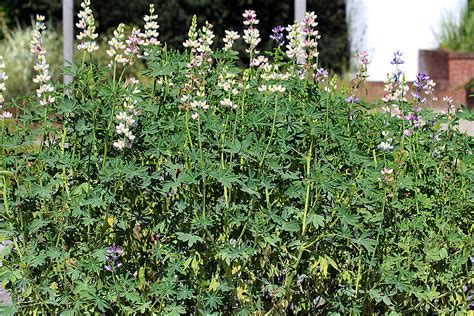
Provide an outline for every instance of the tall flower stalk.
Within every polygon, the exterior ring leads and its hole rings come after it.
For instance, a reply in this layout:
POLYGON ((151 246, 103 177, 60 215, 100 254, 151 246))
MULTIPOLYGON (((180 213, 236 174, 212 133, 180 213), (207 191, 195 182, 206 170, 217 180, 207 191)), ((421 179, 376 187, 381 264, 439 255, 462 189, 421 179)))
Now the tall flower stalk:
POLYGON ((6 86, 5 82, 8 78, 4 70, 5 69, 5 65, 3 61, 3 57, 4 56, 0 55, 0 120, 2 120, 5 118, 10 118, 12 117, 12 113, 8 111, 3 110, 4 105, 5 103, 5 99, 4 94, 6 90, 6 86))
POLYGON ((245 10, 243 14, 244 20, 243 24, 249 28, 244 30, 243 41, 249 46, 246 50, 250 57, 251 61, 255 55, 259 54, 259 52, 256 48, 258 44, 259 44, 261 40, 259 31, 256 27, 257 24, 259 24, 259 20, 257 18, 256 12, 253 10, 245 10))
POLYGON ((75 25, 81 30, 77 38, 77 39, 81 41, 77 48, 85 52, 91 53, 100 49, 96 41, 98 34, 94 32, 96 31, 95 20, 90 7, 91 3, 90 0, 84 0, 81 4, 82 9, 78 14, 79 22, 75 25))
POLYGON ((130 34, 126 40, 126 47, 124 51, 124 53, 128 60, 128 62, 131 66, 136 61, 134 60, 141 58, 140 50, 142 45, 144 44, 144 40, 141 37, 141 33, 140 29, 134 28, 133 28, 130 34))
POLYGON ((317 70, 318 63, 317 62, 319 54, 318 47, 318 42, 321 36, 316 28, 318 24, 316 21, 317 15, 313 12, 306 12, 304 19, 301 23, 302 31, 304 38, 303 45, 306 51, 307 58, 306 63, 308 67, 312 67, 317 70))
POLYGON ((225 33, 226 35, 223 41, 225 45, 223 49, 225 51, 227 51, 232 50, 235 40, 239 39, 240 37, 240 36, 237 32, 233 31, 225 30, 225 33))
POLYGON ((409 88, 406 82, 406 78, 404 73, 401 69, 400 66, 404 64, 402 57, 402 53, 400 51, 396 51, 392 60, 391 64, 395 66, 395 70, 392 74, 388 74, 385 82, 385 86, 384 91, 386 92, 382 100, 383 102, 387 103, 392 103, 397 101, 402 102, 407 102, 406 96, 409 88))
POLYGON ((367 51, 363 50, 356 53, 356 55, 358 62, 359 69, 352 81, 352 87, 351 85, 350 96, 345 101, 350 104, 358 103, 359 99, 356 96, 357 91, 359 90, 361 86, 368 77, 368 64, 370 63, 369 59, 369 55, 367 51))
POLYGON ((270 38, 278 44, 278 46, 283 46, 285 43, 285 38, 284 33, 285 29, 283 26, 279 25, 277 26, 275 26, 272 30, 272 35, 270 35, 270 38))
POLYGON ((288 32, 287 37, 288 44, 286 46, 286 53, 289 58, 293 60, 295 66, 298 60, 305 59, 307 55, 305 50, 302 31, 297 21, 294 22, 294 23, 286 27, 286 31, 288 32))
POLYGON ((44 21, 45 17, 37 14, 36 19, 35 28, 33 31, 33 38, 31 42, 31 51, 34 57, 35 62, 34 69, 36 71, 36 75, 32 82, 40 85, 36 92, 40 105, 45 106, 45 107, 52 103, 56 100, 52 95, 54 89, 50 82, 51 78, 49 71, 49 65, 46 60, 46 51, 43 46, 43 32, 46 28, 44 21))
POLYGON ((127 97, 123 104, 123 111, 116 115, 116 118, 119 123, 116 127, 116 132, 119 138, 112 145, 119 150, 121 150, 126 147, 131 147, 135 136, 132 131, 132 128, 136 126, 137 124, 135 117, 139 114, 135 108, 136 101, 133 100, 132 97, 127 97))
POLYGON ((127 47, 124 40, 125 37, 124 32, 125 25, 122 22, 114 31, 112 39, 108 41, 109 48, 106 52, 111 59, 108 65, 108 67, 113 69, 113 84, 115 85, 117 69, 117 65, 125 65, 129 63, 129 59, 126 55, 125 51, 127 47))
POLYGON ((126 45, 124 41, 125 36, 124 33, 124 29, 125 25, 121 22, 115 31, 114 29, 113 37, 108 42, 109 48, 106 52, 109 57, 111 57, 111 60, 108 65, 111 68, 115 68, 119 64, 123 65, 128 63, 128 59, 124 56, 125 54, 126 45))
MULTIPOLYGON (((157 46, 161 44, 159 40, 158 41, 159 34, 158 30, 160 26, 157 21, 159 16, 155 12, 155 8, 154 4, 150 4, 149 9, 149 15, 145 15, 143 19, 145 23, 144 28, 144 32, 140 34, 143 40, 143 44, 142 44, 145 48, 155 46, 157 46)), ((144 53, 147 55, 147 52, 144 53)))

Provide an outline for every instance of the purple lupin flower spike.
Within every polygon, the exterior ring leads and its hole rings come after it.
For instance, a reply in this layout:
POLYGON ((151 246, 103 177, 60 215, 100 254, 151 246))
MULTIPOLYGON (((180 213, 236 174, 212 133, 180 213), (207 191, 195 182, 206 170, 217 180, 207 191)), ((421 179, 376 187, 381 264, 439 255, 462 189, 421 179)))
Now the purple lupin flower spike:
POLYGON ((106 253, 105 260, 104 270, 108 272, 113 272, 117 269, 121 267, 122 267, 122 263, 118 261, 119 257, 123 255, 123 251, 122 248, 114 243, 106 249, 106 253))
POLYGON ((283 33, 285 29, 283 26, 279 25, 277 26, 275 26, 272 30, 272 35, 270 35, 270 38, 278 43, 279 46, 283 46, 285 44, 284 35, 283 33))

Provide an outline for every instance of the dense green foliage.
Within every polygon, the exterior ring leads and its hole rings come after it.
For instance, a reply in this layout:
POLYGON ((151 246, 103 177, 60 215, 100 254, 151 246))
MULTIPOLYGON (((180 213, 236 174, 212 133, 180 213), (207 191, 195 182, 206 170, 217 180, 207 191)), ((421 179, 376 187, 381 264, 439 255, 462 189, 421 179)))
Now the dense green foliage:
MULTIPOLYGON (((215 25, 215 31, 218 36, 223 37, 225 29, 242 30, 241 12, 249 8, 255 9, 259 13, 260 27, 265 48, 270 48, 269 36, 274 25, 287 25, 293 23, 293 0, 280 1, 274 0, 267 1, 241 0, 232 1, 224 0, 189 0, 179 1, 175 0, 159 1, 142 0, 124 1, 94 0, 92 6, 96 15, 98 28, 101 33, 109 31, 122 22, 134 25, 141 25, 142 16, 147 13, 149 3, 155 3, 160 17, 160 38, 172 48, 181 49, 181 44, 187 31, 192 15, 196 14, 200 17, 204 17, 215 25)), ((321 41, 322 48, 319 62, 326 67, 338 72, 342 72, 348 67, 349 59, 349 53, 344 0, 308 0, 307 4, 308 10, 318 12, 320 33, 327 35, 321 41)), ((33 15, 39 13, 45 14, 52 20, 54 28, 61 29, 61 0, 3 0, 0 6, 6 13, 6 18, 11 28, 17 27, 17 21, 24 25, 29 25, 33 15)), ((80 0, 75 0, 75 7, 77 11, 80 7, 80 0)))
MULTIPOLYGON (((145 54, 147 85, 124 79, 119 68, 100 68, 88 58, 66 70, 75 77, 72 85, 56 85, 55 101, 47 107, 40 105, 35 94, 9 104, 17 114, 17 118, 1 120, 0 223, 0 281, 13 294, 13 307, 3 308, 2 313, 67 315, 100 314, 283 314, 353 314, 464 313, 469 305, 465 288, 473 278, 471 259, 473 246, 474 170, 473 139, 454 129, 458 119, 454 112, 436 114, 427 109, 416 112, 411 102, 397 102, 405 117, 422 117, 415 128, 410 120, 380 112, 380 105, 345 99, 347 95, 335 88, 335 81, 313 80, 311 67, 306 72, 278 48, 266 53, 275 67, 236 67, 237 52, 208 51, 200 66, 187 66, 196 56, 158 46, 145 54), (135 137, 120 151, 120 139, 126 131, 118 124, 133 116, 129 126, 135 137), (232 98, 233 107, 220 104, 226 98, 232 98), (278 87, 279 92, 264 91, 263 87, 278 87), (237 91, 224 88, 226 82, 237 91), (201 102, 196 108, 191 101, 201 102)), ((360 73, 353 86, 355 90, 364 74, 360 73)))

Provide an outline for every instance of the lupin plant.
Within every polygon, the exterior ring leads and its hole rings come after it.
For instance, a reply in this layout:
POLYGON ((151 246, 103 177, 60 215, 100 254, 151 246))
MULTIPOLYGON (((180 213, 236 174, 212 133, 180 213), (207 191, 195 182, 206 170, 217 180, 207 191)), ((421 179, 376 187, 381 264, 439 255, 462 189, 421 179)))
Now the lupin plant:
POLYGON ((128 58, 128 62, 131 66, 136 61, 134 60, 141 58, 141 48, 144 43, 143 39, 141 39, 141 33, 140 29, 134 28, 133 28, 130 35, 128 37, 125 42, 127 46, 124 51, 125 54, 128 58))
POLYGON ((3 57, 4 56, 0 55, 0 120, 2 120, 6 118, 10 118, 12 117, 12 113, 3 109, 5 104, 5 97, 4 95, 6 90, 6 86, 5 82, 8 78, 7 74, 5 72, 5 66, 4 62, 3 57))
POLYGON ((286 54, 287 54, 288 58, 292 59, 296 61, 298 58, 303 59, 307 57, 304 44, 303 38, 303 34, 298 22, 295 22, 287 27, 286 30, 288 33, 287 37, 288 41, 286 54))
POLYGON ((247 27, 244 31, 243 40, 248 46, 245 51, 249 54, 251 61, 255 55, 259 54, 257 47, 261 40, 259 31, 257 27, 259 23, 255 10, 246 10, 243 14, 244 19, 243 24, 247 27))
MULTIPOLYGON (((337 77, 328 78, 328 71, 317 66, 318 38, 314 13, 307 13, 302 30, 297 24, 288 27, 289 34, 284 38, 279 28, 274 32, 276 51, 258 53, 260 35, 255 11, 245 10, 243 39, 251 62, 248 68, 237 67, 232 44, 240 34, 228 31, 223 50, 213 51, 214 34, 210 24, 199 27, 194 16, 183 52, 169 51, 165 45, 158 45, 158 21, 152 5, 142 34, 137 27, 127 37, 121 24, 109 44, 112 62, 127 65, 143 55, 144 72, 137 80, 125 72, 117 79, 114 70, 94 63, 97 44, 90 1, 84 0, 80 15, 81 49, 91 54, 65 70, 75 78, 67 86, 57 85, 56 101, 35 107, 34 96, 12 102, 15 126, 2 129, 0 181, 0 283, 12 296, 12 305, 0 308, 2 315, 25 314, 71 315, 96 314, 184 315, 189 314, 287 315, 454 314, 466 313, 470 305, 467 287, 472 277, 472 189, 474 182, 473 140, 453 127, 464 113, 446 96, 449 113, 434 113, 426 107, 435 84, 420 74, 412 90, 415 99, 408 100, 402 80, 388 87, 390 112, 379 111, 382 102, 370 103, 356 97, 356 90, 367 77, 367 54, 359 54, 360 69, 348 94, 337 89, 337 77), (51 120, 40 128, 48 138, 38 137, 39 119, 44 118, 51 120), (305 56, 307 65, 298 64, 298 57, 305 56), (279 45, 288 43, 287 55, 279 45)), ((33 53, 44 57, 40 36, 35 36, 33 53)), ((6 78, 0 63, 0 100, 3 107, 3 83, 6 78)), ((395 66, 402 64, 397 52, 395 66)))
POLYGON ((317 15, 313 12, 306 12, 303 21, 301 22, 301 26, 303 29, 304 42, 304 46, 306 50, 307 59, 306 60, 306 64, 314 69, 317 69, 319 52, 318 51, 318 42, 321 36, 316 28, 318 24, 316 21, 317 15))
POLYGON ((81 4, 81 8, 82 8, 78 14, 79 22, 75 25, 80 29, 80 33, 77 35, 77 39, 81 41, 77 48, 80 50, 84 50, 84 54, 86 52, 91 53, 100 49, 96 41, 98 34, 94 32, 96 32, 95 21, 90 5, 91 5, 90 0, 84 0, 81 4))
POLYGON ((276 41, 279 46, 283 46, 285 43, 285 37, 283 33, 285 30, 285 28, 283 26, 279 25, 277 26, 275 26, 272 30, 272 35, 270 35, 270 38, 275 41, 276 41))
POLYGON ((155 12, 154 4, 150 4, 149 11, 149 15, 145 15, 143 19, 145 23, 144 28, 144 33, 141 33, 141 37, 143 38, 143 47, 157 46, 162 43, 158 40, 159 34, 158 30, 160 26, 157 21, 158 20, 158 16, 155 12))
POLYGON ((108 41, 109 48, 106 52, 111 59, 108 65, 112 69, 117 67, 117 63, 123 65, 128 63, 128 60, 125 55, 125 51, 127 47, 124 40, 125 37, 124 32, 125 25, 122 22, 113 33, 112 39, 108 41))
POLYGON ((36 92, 40 105, 46 107, 55 101, 55 97, 51 94, 54 92, 54 87, 50 84, 51 77, 49 70, 49 65, 46 60, 46 51, 43 46, 43 33, 46 29, 45 22, 44 24, 45 17, 37 14, 36 18, 35 27, 33 31, 31 45, 31 52, 33 55, 35 63, 34 68, 36 75, 32 82, 40 85, 36 92))
POLYGON ((403 65, 402 55, 403 54, 399 51, 394 52, 394 57, 390 64, 395 65, 396 69, 392 74, 388 74, 385 82, 385 86, 384 90, 386 93, 382 100, 386 103, 397 102, 407 102, 407 95, 409 88, 406 82, 406 78, 404 72, 400 69, 400 65, 403 65))
POLYGON ((224 30, 226 35, 223 41, 225 45, 223 49, 225 51, 233 50, 232 49, 235 41, 240 38, 240 35, 235 31, 224 30))
POLYGON ((357 92, 368 76, 367 74, 368 70, 368 64, 370 63, 369 56, 367 51, 358 51, 356 55, 358 63, 358 71, 352 81, 352 85, 350 91, 350 95, 345 101, 351 105, 355 103, 358 103, 359 99, 356 95, 357 92))

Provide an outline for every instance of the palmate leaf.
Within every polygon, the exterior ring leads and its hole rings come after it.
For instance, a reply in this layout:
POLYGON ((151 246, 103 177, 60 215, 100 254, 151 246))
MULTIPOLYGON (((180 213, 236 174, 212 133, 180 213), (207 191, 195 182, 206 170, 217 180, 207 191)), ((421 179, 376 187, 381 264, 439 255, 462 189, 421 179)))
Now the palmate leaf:
POLYGON ((181 288, 180 288, 177 293, 177 300, 179 301, 188 299, 192 298, 194 294, 194 290, 189 288, 185 286, 181 288))
POLYGON ((33 233, 34 233, 38 231, 50 224, 51 221, 40 218, 37 218, 33 220, 30 225, 30 232, 33 233))
POLYGON ((214 292, 210 293, 208 292, 204 298, 204 302, 205 306, 214 309, 218 308, 222 303, 223 297, 216 294, 214 292))
POLYGON ((238 182, 239 178, 237 175, 233 174, 230 170, 224 169, 220 169, 217 171, 211 172, 211 176, 215 178, 218 182, 222 183, 223 185, 227 187, 231 187, 232 183, 238 182))
POLYGON ((368 252, 372 252, 375 250, 374 246, 376 246, 378 244, 376 240, 368 238, 370 234, 367 232, 365 232, 357 238, 353 239, 354 242, 364 247, 368 252))
POLYGON ((256 196, 258 199, 260 196, 260 194, 254 189, 258 189, 257 188, 256 184, 250 184, 249 182, 249 185, 242 182, 241 181, 241 185, 240 189, 244 192, 248 193, 248 194, 256 196), (248 186, 251 185, 252 187, 248 186))
POLYGON ((308 224, 312 224, 316 229, 319 227, 324 227, 325 223, 325 217, 322 215, 311 213, 309 214, 308 215, 307 222, 308 224))
POLYGON ((186 314, 186 310, 182 305, 178 305, 172 304, 174 305, 167 306, 164 310, 164 315, 171 316, 178 316, 182 314, 186 314))
POLYGON ((436 247, 430 248, 426 247, 424 250, 424 251, 426 255, 426 259, 430 261, 439 261, 444 259, 448 257, 448 252, 445 247, 441 248, 436 247))
POLYGON ((298 222, 285 222, 283 223, 285 224, 281 225, 281 229, 288 232, 296 232, 300 230, 300 223, 298 222))
POLYGON ((345 211, 342 211, 338 214, 341 220, 341 222, 345 227, 350 226, 356 226, 358 222, 359 218, 359 216, 358 215, 350 214, 349 213, 345 211))
POLYGON ((236 140, 233 142, 228 140, 227 139, 225 143, 226 149, 225 147, 224 151, 230 153, 235 154, 239 153, 242 147, 242 145, 238 139, 234 139, 236 140))
POLYGON ((191 247, 196 243, 205 241, 201 238, 201 237, 187 233, 179 232, 176 233, 178 240, 180 240, 186 242, 187 242, 189 247, 191 247))
POLYGON ((36 267, 41 266, 44 264, 45 264, 47 258, 47 254, 43 252, 41 252, 35 256, 30 260, 29 265, 32 267, 36 267))
POLYGON ((73 293, 77 294, 81 298, 87 300, 91 300, 97 295, 93 286, 80 280, 78 280, 75 285, 73 289, 73 293))

